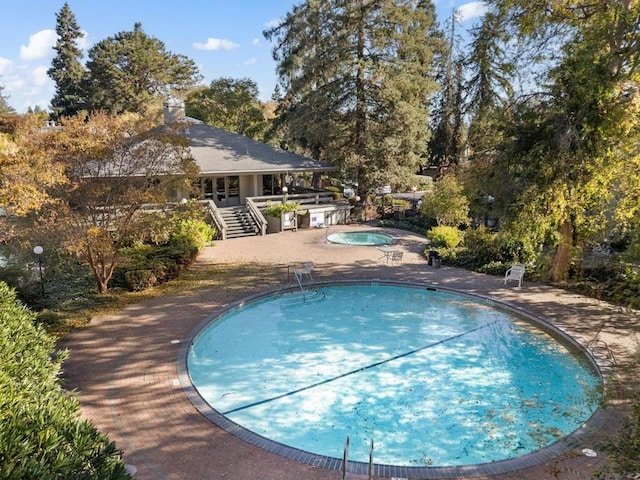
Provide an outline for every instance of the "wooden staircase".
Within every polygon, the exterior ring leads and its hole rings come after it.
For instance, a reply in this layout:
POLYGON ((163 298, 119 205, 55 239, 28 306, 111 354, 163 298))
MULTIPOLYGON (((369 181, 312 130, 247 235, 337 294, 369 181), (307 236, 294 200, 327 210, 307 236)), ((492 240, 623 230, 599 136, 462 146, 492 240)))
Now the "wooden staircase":
POLYGON ((227 232, 226 237, 227 239, 251 236, 256 236, 260 234, 260 229, 250 214, 245 206, 236 206, 234 207, 219 208, 218 210, 227 225, 227 232))

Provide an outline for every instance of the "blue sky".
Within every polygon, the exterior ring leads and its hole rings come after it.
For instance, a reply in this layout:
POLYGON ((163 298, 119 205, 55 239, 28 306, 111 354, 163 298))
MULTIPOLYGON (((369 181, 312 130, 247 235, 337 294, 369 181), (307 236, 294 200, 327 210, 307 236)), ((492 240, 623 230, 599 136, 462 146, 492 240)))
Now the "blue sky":
MULTIPOLYGON (((96 43, 119 32, 132 30, 135 23, 140 22, 146 33, 163 41, 169 52, 186 55, 197 63, 206 84, 219 77, 250 78, 258 84, 261 100, 268 100, 276 84, 275 65, 271 56, 271 46, 261 33, 293 8, 298 1, 284 0, 67 0, 79 26, 86 34, 82 47, 86 50, 96 43)), ((3 95, 8 97, 9 104, 21 113, 36 105, 46 109, 54 93, 54 84, 46 74, 55 52, 52 48, 56 41, 55 26, 55 15, 63 6, 65 0, 17 0, 3 6, 0 18, 0 85, 4 85, 3 95)), ((444 22, 455 8, 460 8, 462 28, 469 28, 484 11, 483 3, 477 1, 469 2, 462 0, 436 0, 439 22, 444 22)))

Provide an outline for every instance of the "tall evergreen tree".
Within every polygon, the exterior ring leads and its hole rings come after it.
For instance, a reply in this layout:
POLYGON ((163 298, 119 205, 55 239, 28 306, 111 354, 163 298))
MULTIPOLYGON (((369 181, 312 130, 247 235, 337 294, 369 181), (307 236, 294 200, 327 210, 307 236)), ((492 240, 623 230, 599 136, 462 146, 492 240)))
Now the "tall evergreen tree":
POLYGON ((58 118, 62 116, 73 116, 80 110, 84 108, 84 97, 82 91, 82 83, 84 75, 84 68, 80 61, 83 55, 77 41, 84 36, 77 23, 76 18, 66 1, 56 16, 56 32, 58 37, 54 49, 57 53, 52 61, 52 65, 46 73, 56 82, 55 94, 51 102, 52 113, 54 118, 58 118))
POLYGON ((505 50, 508 37, 498 17, 495 12, 488 12, 479 26, 471 30, 470 52, 465 60, 469 78, 465 83, 464 89, 467 93, 466 110, 470 120, 468 143, 472 156, 477 155, 484 155, 493 150, 496 143, 496 137, 498 130, 496 123, 505 114, 504 110, 513 100, 514 90, 512 86, 514 66, 509 60, 505 50))
POLYGON ((442 47, 442 36, 437 27, 433 3, 429 0, 384 2, 365 0, 308 0, 296 6, 279 25, 265 32, 266 37, 275 42, 274 58, 278 63, 278 73, 283 94, 280 119, 289 141, 317 157, 334 163, 364 191, 383 184, 398 184, 417 171, 420 159, 424 156, 429 133, 427 101, 436 89, 433 57, 442 47))
POLYGON ((105 110, 111 113, 136 112, 143 113, 151 106, 170 96, 179 96, 185 91, 199 82, 200 77, 194 61, 183 55, 173 54, 166 50, 164 43, 156 38, 148 36, 143 30, 140 23, 136 23, 133 30, 121 32, 96 44, 88 53, 87 74, 85 86, 89 111, 105 110))
POLYGON ((443 57, 438 78, 441 84, 441 89, 435 100, 436 106, 432 115, 433 134, 429 142, 429 163, 439 168, 441 172, 447 167, 458 164, 464 148, 463 101, 462 97, 463 81, 463 70, 462 61, 457 56, 457 43, 458 39, 456 33, 457 13, 455 10, 450 19, 450 26, 447 51, 443 57))

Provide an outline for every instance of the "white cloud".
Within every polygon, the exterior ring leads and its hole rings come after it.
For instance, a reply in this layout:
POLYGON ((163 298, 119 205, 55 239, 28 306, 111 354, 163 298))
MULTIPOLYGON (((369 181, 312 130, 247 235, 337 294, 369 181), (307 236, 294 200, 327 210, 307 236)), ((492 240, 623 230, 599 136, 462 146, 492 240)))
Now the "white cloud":
POLYGON ((51 81, 50 77, 47 74, 48 67, 44 66, 40 66, 35 68, 32 72, 33 83, 37 86, 41 86, 46 84, 51 81))
POLYGON ((11 60, 1 57, 0 58, 0 75, 2 75, 10 71, 11 67, 13 63, 11 60))
POLYGON ((208 50, 212 51, 223 50, 232 50, 239 47, 239 45, 229 40, 223 39, 209 38, 206 43, 194 43, 193 45, 195 49, 202 50, 208 50))
POLYGON ((484 16, 488 9, 487 5, 481 1, 474 1, 462 5, 457 8, 459 15, 459 22, 464 22, 476 18, 484 16))
MULTIPOLYGON (((20 113, 24 112, 30 107, 38 106, 47 110, 50 99, 54 95, 55 86, 54 82, 48 77, 47 73, 48 67, 43 65, 32 68, 26 64, 16 64, 9 61, 8 66, 0 78, 0 85, 6 86, 2 94, 9 97, 7 102, 20 113)), ((3 64, 8 64, 0 59, 0 69, 3 64)))
POLYGON ((261 44, 261 40, 258 38, 254 38, 252 41, 252 45, 255 46, 260 46, 261 44))
POLYGON ((20 58, 27 60, 31 60, 43 58, 53 54, 52 48, 55 44, 58 36, 54 30, 47 29, 37 32, 29 37, 29 44, 26 46, 22 45, 20 48, 20 58))
POLYGON ((76 39, 76 45, 79 49, 84 50, 88 48, 89 44, 89 35, 87 31, 81 30, 81 32, 82 36, 76 39))

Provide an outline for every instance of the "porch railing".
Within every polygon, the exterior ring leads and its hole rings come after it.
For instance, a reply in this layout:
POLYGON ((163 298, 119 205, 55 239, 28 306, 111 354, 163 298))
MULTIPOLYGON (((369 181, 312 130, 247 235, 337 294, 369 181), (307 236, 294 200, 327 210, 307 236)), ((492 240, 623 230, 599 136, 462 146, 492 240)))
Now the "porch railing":
MULTIPOLYGON (((330 203, 334 202, 333 192, 306 192, 308 193, 290 194, 286 195, 286 200, 288 201, 295 202, 301 205, 316 205, 330 203)), ((251 200, 258 209, 263 208, 270 202, 276 202, 280 203, 284 201, 285 196, 281 194, 279 195, 255 196, 256 197, 247 198, 247 201, 251 200)))

